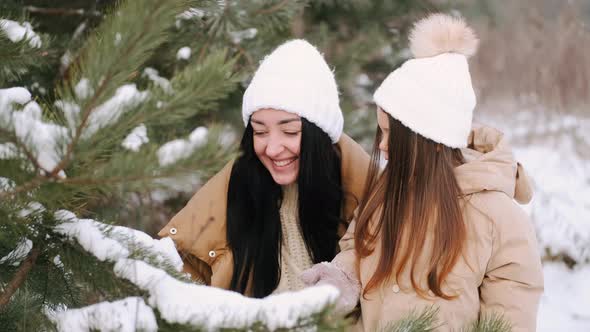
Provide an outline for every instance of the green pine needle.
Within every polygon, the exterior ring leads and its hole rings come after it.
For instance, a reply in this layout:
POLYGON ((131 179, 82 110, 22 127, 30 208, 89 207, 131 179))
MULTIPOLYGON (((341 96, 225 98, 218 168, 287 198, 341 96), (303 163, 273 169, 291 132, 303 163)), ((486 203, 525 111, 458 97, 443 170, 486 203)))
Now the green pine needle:
POLYGON ((381 332, 425 332, 434 331, 437 327, 437 316, 440 310, 436 307, 432 306, 421 311, 413 310, 405 317, 397 321, 390 323, 383 328, 380 329, 381 332))
POLYGON ((466 332, 508 332, 512 331, 512 326, 510 322, 503 317, 503 315, 496 313, 490 314, 484 314, 477 320, 461 331, 466 332))

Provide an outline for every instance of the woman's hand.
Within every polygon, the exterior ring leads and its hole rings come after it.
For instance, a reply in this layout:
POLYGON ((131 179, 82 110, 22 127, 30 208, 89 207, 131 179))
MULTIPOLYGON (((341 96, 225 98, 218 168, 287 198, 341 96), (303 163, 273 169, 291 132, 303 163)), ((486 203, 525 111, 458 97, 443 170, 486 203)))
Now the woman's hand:
POLYGON ((325 262, 321 263, 317 264, 301 273, 300 278, 307 286, 320 285, 331 285, 335 287, 341 292, 336 305, 335 311, 347 314, 355 308, 359 300, 360 292, 360 282, 346 272, 335 263, 325 262))

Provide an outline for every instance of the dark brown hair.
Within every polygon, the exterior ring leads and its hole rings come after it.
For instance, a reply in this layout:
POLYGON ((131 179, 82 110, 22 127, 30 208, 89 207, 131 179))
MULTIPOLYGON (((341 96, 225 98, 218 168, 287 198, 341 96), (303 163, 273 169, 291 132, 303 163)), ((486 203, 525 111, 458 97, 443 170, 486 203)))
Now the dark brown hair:
POLYGON ((360 205, 355 232, 355 248, 359 258, 366 257, 373 253, 378 239, 381 239, 381 252, 375 272, 365 288, 363 295, 382 283, 390 280, 394 273, 398 281, 404 268, 410 268, 411 282, 414 289, 420 296, 425 297, 428 290, 422 289, 418 280, 426 276, 429 289, 437 296, 448 300, 456 296, 443 293, 441 286, 461 255, 466 237, 466 228, 464 223, 459 199, 461 192, 454 174, 454 167, 463 162, 463 157, 459 149, 450 148, 419 135, 388 114, 390 128, 388 140, 388 163, 381 173, 379 165, 379 143, 382 137, 381 130, 377 130, 372 156, 363 198, 360 205), (432 252, 428 253, 428 276, 417 275, 417 258, 421 255, 425 241, 433 241, 432 252))
MULTIPOLYGON (((240 144, 240 155, 233 165, 228 187, 227 204, 227 240, 233 255, 233 273, 229 289, 258 298, 268 296, 276 289, 280 281, 281 261, 280 250, 283 237, 279 212, 282 199, 281 186, 274 181, 270 173, 256 155, 253 143, 253 130, 249 121, 240 144)), ((341 214, 343 201, 343 195, 341 181, 341 159, 328 134, 307 119, 301 117, 302 125, 300 162, 300 170, 297 178, 298 198, 298 218, 301 231, 308 253, 314 263, 332 260, 336 253, 338 238, 338 227, 343 222, 341 214)))

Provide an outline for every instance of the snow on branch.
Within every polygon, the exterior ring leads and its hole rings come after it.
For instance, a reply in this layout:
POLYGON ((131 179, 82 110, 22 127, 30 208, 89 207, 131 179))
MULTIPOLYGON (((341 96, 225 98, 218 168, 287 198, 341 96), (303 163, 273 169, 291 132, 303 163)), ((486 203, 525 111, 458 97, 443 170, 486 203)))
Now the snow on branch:
POLYGON ((144 69, 144 71, 141 77, 146 77, 151 81, 157 86, 162 89, 165 93, 170 94, 174 92, 172 88, 171 84, 169 80, 159 75, 158 71, 156 69, 149 67, 148 67, 144 69))
MULTIPOLYGON (((8 178, 2 177, 0 177, 0 192, 3 191, 7 191, 12 190, 15 186, 15 185, 14 181, 8 178)), ((0 159, 2 159, 2 155, 1 146, 0 147, 0 159)))
POLYGON ((93 135, 100 129, 117 121, 124 111, 136 106, 148 98, 148 91, 139 91, 135 84, 125 84, 117 89, 114 96, 99 106, 92 110, 88 120, 86 129, 84 131, 83 137, 87 138, 93 135))
MULTIPOLYGON (((63 127, 50 122, 44 122, 42 118, 42 111, 40 106, 35 101, 31 101, 31 94, 27 89, 20 87, 13 87, 15 88, 0 89, 0 128, 10 132, 14 132, 16 142, 21 148, 25 148, 27 154, 36 167, 40 168, 44 172, 52 169, 60 162, 60 155, 64 152, 60 150, 60 143, 67 141, 67 129, 63 127), (17 111, 14 107, 14 104, 25 105, 21 111, 17 111)), ((5 145, 0 148, 0 152, 4 149, 4 153, 0 153, 1 158, 8 158, 17 156, 13 153, 9 153, 11 149, 5 145)), ((62 178, 66 177, 64 172, 57 174, 62 178)))
POLYGON ((206 12, 203 9, 193 8, 192 7, 185 11, 180 14, 176 15, 176 20, 175 25, 178 29, 182 26, 182 22, 186 20, 190 20, 201 19, 206 16, 206 12))
POLYGON ((23 22, 22 25, 18 22, 10 20, 4 19, 0 19, 0 28, 12 42, 18 42, 24 39, 28 40, 30 47, 40 48, 42 45, 41 39, 37 33, 35 33, 30 23, 28 22, 23 22))
POLYGON ((176 16, 178 19, 189 20, 195 18, 203 18, 206 14, 204 10, 196 8, 191 8, 176 16))
MULTIPOLYGON (((7 143, 0 144, 0 159, 16 159, 19 155, 17 146, 14 144, 9 142, 7 143)), ((8 190, 6 188, 2 190, 8 190)), ((1 186, 0 189, 2 188, 1 186)))
POLYGON ((32 241, 24 237, 17 245, 15 249, 5 256, 0 259, 0 265, 7 263, 12 263, 13 266, 17 266, 20 265, 21 261, 25 259, 31 250, 33 246, 32 241))
POLYGON ((140 297, 129 297, 122 300, 111 302, 103 302, 77 309, 71 309, 55 313, 49 313, 48 315, 56 324, 59 331, 77 332, 98 330, 103 331, 116 331, 125 332, 144 331, 146 332, 157 331, 157 322, 153 310, 145 304, 144 300, 140 297))
POLYGON ((77 124, 79 120, 80 106, 73 102, 62 100, 56 100, 54 103, 55 106, 63 112, 67 124, 70 131, 74 132, 77 124))
POLYGON ((238 44, 245 40, 254 38, 257 35, 258 31, 256 28, 250 28, 243 30, 239 31, 229 32, 230 37, 232 40, 233 44, 238 44))
POLYGON ((171 323, 188 324, 208 330, 216 330, 224 328, 246 328, 256 323, 262 323, 271 331, 281 328, 293 328, 306 323, 312 323, 312 316, 326 310, 327 306, 335 302, 339 294, 338 290, 331 286, 318 286, 309 288, 296 292, 288 292, 269 296, 263 299, 248 298, 238 293, 213 287, 182 282, 170 276, 163 271, 155 268, 144 262, 130 259, 121 259, 116 263, 114 268, 115 274, 132 282, 142 289, 149 292, 148 304, 158 310, 163 319, 171 323))
POLYGON ((208 133, 208 129, 205 127, 198 127, 190 133, 188 140, 184 139, 177 139, 166 143, 159 148, 157 152, 160 166, 167 166, 175 163, 180 160, 188 157, 197 149, 205 145, 208 133))
POLYGON ((135 152, 139 151, 140 147, 144 144, 149 142, 149 139, 147 135, 147 129, 144 124, 140 124, 140 125, 134 128, 129 135, 128 134, 122 143, 122 146, 127 149, 135 152))
POLYGON ((31 100, 31 93, 26 89, 22 87, 14 87, 12 88, 4 89, 0 89, 0 126, 6 129, 8 125, 10 125, 12 120, 13 104, 23 105, 27 103, 31 100))
POLYGON ((169 238, 157 240, 140 231, 121 226, 113 226, 98 222, 91 219, 78 219, 72 212, 65 210, 60 210, 55 213, 55 218, 63 222, 54 228, 56 232, 75 240, 87 251, 102 261, 116 262, 120 259, 130 257, 135 250, 141 250, 146 251, 154 256, 158 262, 164 262, 171 265, 177 271, 181 271, 183 265, 182 260, 177 252, 173 241, 169 238))
MULTIPOLYGON (((13 113, 14 129, 16 134, 20 141, 26 144, 35 156, 40 167, 44 170, 52 170, 59 162, 63 153, 60 149, 60 143, 67 141, 67 128, 48 122, 42 120, 42 112, 40 106, 33 101, 28 103, 22 111, 13 113)), ((65 174, 61 172, 59 177, 64 178, 65 174)))
POLYGON ((191 54, 191 50, 189 47, 185 46, 185 47, 180 48, 177 53, 176 58, 179 60, 187 60, 190 58, 191 54))
POLYGON ((86 78, 82 78, 74 87, 74 91, 77 97, 81 100, 82 100, 89 98, 93 93, 94 95, 94 91, 92 88, 90 80, 86 78))

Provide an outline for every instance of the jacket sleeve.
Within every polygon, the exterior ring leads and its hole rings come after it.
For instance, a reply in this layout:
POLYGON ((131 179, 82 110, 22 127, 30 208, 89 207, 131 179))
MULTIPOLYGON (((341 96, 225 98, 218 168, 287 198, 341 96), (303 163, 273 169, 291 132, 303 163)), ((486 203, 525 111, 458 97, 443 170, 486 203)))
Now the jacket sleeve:
POLYGON ((183 270, 191 274, 192 278, 198 282, 200 281, 221 288, 229 288, 232 274, 233 260, 226 239, 226 223, 227 189, 233 163, 230 162, 195 193, 183 209, 178 212, 158 234, 161 237, 169 236, 174 242, 184 262, 183 270))
POLYGON ((342 184, 344 191, 344 201, 343 212, 345 220, 348 222, 352 219, 362 196, 370 162, 370 157, 359 144, 343 133, 337 145, 340 151, 342 184))
POLYGON ((357 282, 361 282, 358 273, 357 260, 354 243, 354 233, 356 222, 355 220, 352 220, 346 232, 339 242, 340 251, 335 257, 332 261, 332 263, 342 270, 347 276, 350 279, 357 282))
POLYGON ((511 324, 515 332, 536 330, 537 311, 543 290, 543 274, 537 242, 533 225, 524 211, 511 200, 507 198, 501 205, 496 205, 497 209, 493 212, 492 235, 492 252, 480 289, 481 313, 485 315, 493 312, 502 314, 511 324))

